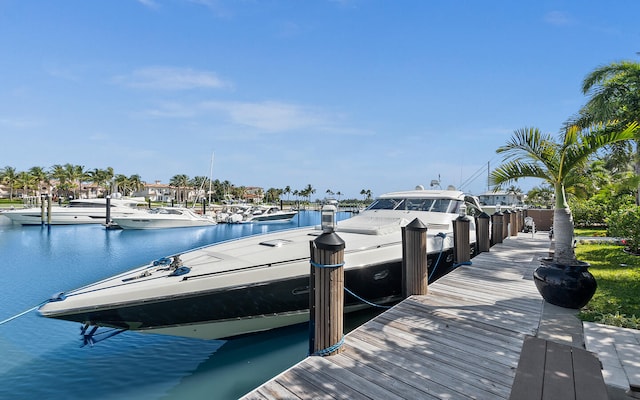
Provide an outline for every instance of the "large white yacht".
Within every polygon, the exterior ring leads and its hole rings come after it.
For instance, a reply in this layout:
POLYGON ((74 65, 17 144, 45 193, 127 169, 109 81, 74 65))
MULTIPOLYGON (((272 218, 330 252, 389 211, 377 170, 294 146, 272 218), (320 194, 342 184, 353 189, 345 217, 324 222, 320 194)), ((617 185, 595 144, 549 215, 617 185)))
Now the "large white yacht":
MULTIPOLYGON (((50 218, 46 208, 34 207, 6 210, 2 214, 10 219, 14 224, 25 225, 39 225, 46 223, 53 225, 90 224, 102 224, 106 223, 107 211, 107 199, 103 198, 95 198, 91 199, 79 199, 71 200, 67 206, 52 206, 50 218)), ((138 199, 122 198, 109 198, 110 207, 109 211, 111 218, 123 215, 129 215, 135 213, 139 207, 145 204, 142 200, 138 199)))
MULTIPOLYGON (((310 254, 310 242, 323 233, 322 226, 285 230, 227 241, 168 256, 124 273, 81 288, 58 294, 38 309, 42 316, 84 323, 83 332, 94 332, 99 326, 152 333, 209 339, 224 338, 308 321, 310 254)), ((453 264, 453 244, 452 221, 458 217, 462 205, 466 203, 468 213, 480 212, 477 200, 454 190, 425 190, 418 186, 417 190, 389 193, 381 196, 366 209, 353 217, 335 224, 335 233, 345 242, 344 259, 345 288, 354 294, 345 293, 345 310, 350 311, 368 306, 361 300, 384 305, 401 299, 402 234, 400 229, 417 218, 427 227, 427 254, 431 281, 448 272, 453 264)), ((475 250, 475 222, 470 218, 470 237, 475 250)))

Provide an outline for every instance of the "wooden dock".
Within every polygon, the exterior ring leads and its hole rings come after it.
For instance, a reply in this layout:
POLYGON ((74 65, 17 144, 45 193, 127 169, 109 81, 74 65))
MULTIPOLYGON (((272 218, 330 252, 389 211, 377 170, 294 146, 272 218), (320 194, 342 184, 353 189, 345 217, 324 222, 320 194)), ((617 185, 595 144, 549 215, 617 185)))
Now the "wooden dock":
POLYGON ((346 335, 343 353, 328 357, 309 357, 246 395, 245 399, 507 399, 510 393, 525 335, 536 335, 542 313, 543 301, 536 289, 532 277, 533 270, 539 265, 538 258, 547 254, 549 243, 547 234, 519 234, 473 258, 472 265, 460 267, 430 286, 428 295, 411 297, 346 335))

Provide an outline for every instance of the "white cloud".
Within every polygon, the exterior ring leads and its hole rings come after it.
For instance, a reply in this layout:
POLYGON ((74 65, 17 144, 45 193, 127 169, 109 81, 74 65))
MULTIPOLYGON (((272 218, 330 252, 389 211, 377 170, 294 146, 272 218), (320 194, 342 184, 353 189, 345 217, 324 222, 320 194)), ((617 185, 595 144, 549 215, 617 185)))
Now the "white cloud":
POLYGON ((190 118, 198 116, 196 110, 192 107, 186 106, 182 104, 175 102, 165 102, 157 106, 157 107, 143 111, 142 114, 145 116, 157 118, 190 118))
POLYGON ((231 120, 235 123, 271 132, 277 132, 307 128, 320 128, 329 124, 328 118, 324 116, 318 111, 313 109, 292 104, 270 101, 260 103, 240 102, 214 102, 209 102, 203 103, 203 107, 207 109, 217 110, 225 112, 231 120))
POLYGON ((125 76, 119 76, 115 78, 115 82, 128 86, 137 88, 167 90, 185 90, 203 88, 214 89, 223 88, 231 86, 229 83, 219 78, 215 73, 208 71, 201 71, 188 68, 160 67, 150 67, 138 69, 125 76))
POLYGON ((146 7, 154 10, 159 8, 159 4, 156 1, 152 0, 138 0, 139 3, 146 7))
POLYGON ((563 26, 572 25, 573 21, 566 13, 559 11, 552 11, 545 14, 544 20, 548 23, 552 25, 559 26, 563 26))

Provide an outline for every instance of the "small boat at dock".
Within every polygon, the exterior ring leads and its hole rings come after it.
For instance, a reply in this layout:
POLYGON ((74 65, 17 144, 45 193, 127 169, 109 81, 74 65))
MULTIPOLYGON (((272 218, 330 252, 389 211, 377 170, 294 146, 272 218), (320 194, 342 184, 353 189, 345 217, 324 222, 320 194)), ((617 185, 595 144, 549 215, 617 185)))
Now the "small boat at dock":
POLYGON ((245 218, 242 222, 247 223, 272 222, 287 222, 289 221, 298 214, 298 211, 290 211, 282 210, 276 206, 270 206, 266 207, 260 207, 249 216, 245 218))
POLYGON ((217 224, 215 218, 211 216, 198 214, 191 209, 182 207, 158 207, 147 210, 142 210, 138 213, 126 215, 116 216, 112 218, 113 223, 118 227, 124 229, 160 229, 177 228, 194 227, 211 226, 217 224))

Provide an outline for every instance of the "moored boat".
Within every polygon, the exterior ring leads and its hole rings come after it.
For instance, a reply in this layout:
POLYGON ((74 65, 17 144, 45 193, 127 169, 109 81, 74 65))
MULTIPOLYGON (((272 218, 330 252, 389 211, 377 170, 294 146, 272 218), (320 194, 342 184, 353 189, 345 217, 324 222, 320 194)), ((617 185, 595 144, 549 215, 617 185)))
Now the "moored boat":
POLYGON ((40 225, 45 222, 52 225, 98 224, 102 224, 106 223, 107 213, 107 201, 109 201, 109 212, 111 217, 129 215, 137 212, 139 207, 145 204, 143 200, 124 198, 95 198, 93 199, 79 199, 71 200, 67 206, 55 206, 51 207, 51 216, 48 215, 48 209, 44 209, 44 219, 43 216, 43 210, 39 207, 34 207, 6 210, 1 214, 11 220, 14 224, 25 225, 40 225))
POLYGON ((210 226, 218 224, 214 218, 207 215, 201 215, 196 213, 191 209, 180 207, 159 207, 147 210, 133 214, 116 216, 112 218, 113 222, 119 227, 123 229, 162 229, 192 227, 210 226))
MULTIPOLYGON (((42 316, 80 322, 87 328, 107 327, 207 339, 224 338, 294 324, 308 320, 309 291, 309 243, 322 233, 322 227, 308 227, 281 231, 222 242, 156 260, 133 270, 56 296, 38 309, 42 316)), ((364 211, 335 225, 335 231, 345 242, 345 286, 350 291, 345 296, 345 310, 352 311, 369 306, 365 302, 386 304, 401 300, 402 237, 401 228, 417 218, 428 227, 427 242, 430 281, 447 272, 453 261, 453 244, 452 223, 465 203, 468 211, 479 210, 477 201, 455 190, 425 190, 420 187, 415 190, 382 195, 364 211)), ((470 239, 475 242, 475 224, 471 218, 470 239)))
POLYGON ((255 213, 245 218, 243 222, 247 223, 256 222, 287 222, 297 215, 298 211, 290 211, 282 210, 275 206, 271 206, 261 209, 259 213, 255 213))

